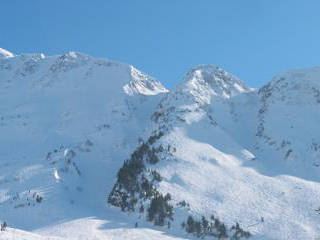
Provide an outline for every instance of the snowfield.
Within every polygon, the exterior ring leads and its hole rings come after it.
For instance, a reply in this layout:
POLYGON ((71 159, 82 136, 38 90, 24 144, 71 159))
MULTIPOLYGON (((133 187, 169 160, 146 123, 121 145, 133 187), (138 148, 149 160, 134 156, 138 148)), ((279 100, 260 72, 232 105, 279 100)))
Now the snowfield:
POLYGON ((237 223, 245 231, 250 232, 250 239, 315 239, 320 237, 320 216, 317 210, 320 206, 320 135, 318 128, 320 117, 320 68, 295 70, 280 75, 258 90, 247 87, 236 77, 215 65, 201 65, 191 69, 176 88, 170 92, 158 81, 130 65, 93 57, 75 52, 49 57, 42 54, 28 54, 16 55, 0 48, 0 222, 6 221, 8 225, 7 231, 0 232, 0 239, 53 240, 68 239, 72 240, 129 239, 216 239, 201 224, 201 234, 181 226, 191 215, 195 220, 210 219, 212 215, 224 224, 229 240, 236 230, 230 228, 237 223), (153 201, 168 195, 161 206, 169 210, 161 220, 160 208, 155 208, 155 219, 150 217, 153 201), (133 173, 125 166, 138 166, 139 171, 133 173))
POLYGON ((0 48, 0 58, 7 58, 14 57, 14 54, 4 49, 0 48))

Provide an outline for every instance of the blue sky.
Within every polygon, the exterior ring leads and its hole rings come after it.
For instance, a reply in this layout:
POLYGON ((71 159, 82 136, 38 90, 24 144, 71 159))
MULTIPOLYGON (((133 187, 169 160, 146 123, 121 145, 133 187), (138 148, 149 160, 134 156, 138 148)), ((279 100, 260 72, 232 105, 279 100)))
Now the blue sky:
POLYGON ((177 84, 188 69, 194 65, 210 63, 219 65, 240 78, 249 86, 258 87, 270 80, 276 74, 289 69, 319 65, 320 47, 320 1, 315 0, 207 0, 69 0, 0 0, 0 46, 17 54, 25 52, 42 52, 48 55, 63 53, 72 50, 84 52, 94 56, 103 57, 129 63, 154 76, 164 83, 167 87, 172 88, 177 84))

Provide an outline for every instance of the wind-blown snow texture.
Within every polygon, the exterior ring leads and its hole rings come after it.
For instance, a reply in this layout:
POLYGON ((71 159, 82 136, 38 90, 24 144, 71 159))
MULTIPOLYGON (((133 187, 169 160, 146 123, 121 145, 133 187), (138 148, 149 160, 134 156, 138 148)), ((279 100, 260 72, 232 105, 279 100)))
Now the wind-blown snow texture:
POLYGON ((47 57, 42 54, 30 54, 16 55, 0 48, 0 221, 6 221, 9 225, 8 231, 0 233, 0 239, 185 239, 196 238, 195 234, 187 234, 181 225, 190 214, 196 219, 217 217, 229 228, 237 222, 245 230, 252 234, 252 239, 314 239, 320 236, 320 216, 316 210, 320 207, 320 135, 318 129, 320 117, 320 68, 291 71, 280 75, 258 90, 247 87, 237 78, 217 66, 203 65, 191 69, 176 88, 171 93, 158 81, 130 65, 92 57, 76 52, 47 57), (149 179, 152 170, 158 173, 161 179, 152 184, 157 194, 170 194, 172 199, 167 202, 173 207, 173 220, 168 220, 171 226, 154 226, 148 219, 148 209, 154 195, 148 198, 139 186, 142 178, 137 178, 138 191, 133 196, 138 198, 134 211, 123 211, 107 203, 115 186, 119 186, 119 172, 125 160, 132 158, 132 154, 144 142, 153 147, 156 161, 148 162, 148 154, 140 159, 145 165, 140 175, 149 179), (138 211, 142 204, 146 209, 142 212, 138 211), (152 138, 157 132, 162 134, 152 138))

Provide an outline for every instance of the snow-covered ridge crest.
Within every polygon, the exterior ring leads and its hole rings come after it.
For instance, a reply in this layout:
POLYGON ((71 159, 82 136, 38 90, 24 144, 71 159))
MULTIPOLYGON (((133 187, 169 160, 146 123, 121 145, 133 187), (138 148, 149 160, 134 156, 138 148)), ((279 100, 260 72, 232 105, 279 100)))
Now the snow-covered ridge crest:
POLYGON ((9 51, 2 48, 0 48, 0 58, 10 58, 14 57, 14 54, 10 52, 9 51))
POLYGON ((111 191, 113 180, 124 159, 134 150, 162 94, 157 93, 168 92, 158 81, 134 68, 130 65, 110 60, 93 57, 77 52, 69 52, 61 55, 47 56, 40 54, 20 54, 10 58, 1 58, 0 63, 0 178, 0 223, 7 222, 8 226, 26 229, 36 229, 56 223, 61 219, 72 219, 78 216, 72 215, 89 211, 91 216, 104 212, 110 213, 105 204, 105 195, 111 191), (123 89, 126 84, 134 94, 130 95, 123 89), (27 222, 23 220, 26 215, 31 216, 27 222), (8 209, 5 215, 3 209, 8 209), (44 213, 50 209, 50 214, 44 213), (16 181, 12 179, 17 175, 16 181), (100 190, 96 189, 101 184, 100 190), (5 136, 11 137, 5 140, 5 136))
POLYGON ((272 102, 281 102, 289 104, 316 104, 320 103, 320 67, 312 67, 314 68, 300 69, 292 70, 278 75, 274 77, 272 81, 267 84, 259 90, 259 94, 264 98, 268 98, 272 102))
POLYGON ((258 92, 246 87, 237 77, 214 65, 202 65, 191 69, 175 90, 169 93, 156 79, 127 64, 93 57, 77 52, 69 52, 61 55, 23 54, 0 59, 0 223, 7 221, 9 228, 0 237, 38 239, 106 239, 172 239, 169 234, 188 239, 198 237, 210 239, 219 231, 228 230, 229 239, 240 239, 231 236, 240 235, 240 227, 253 235, 252 239, 313 239, 320 236, 320 230, 318 209, 320 205, 320 136, 317 128, 320 117, 319 105, 312 94, 314 89, 319 89, 319 68, 284 73, 258 92), (156 235, 151 233, 152 223, 164 226, 160 230, 166 234, 156 235), (289 99, 300 99, 305 105, 287 104, 289 99), (107 196, 109 204, 132 212, 128 215, 106 204, 107 196), (31 234, 13 229, 11 227, 37 231, 31 234))
POLYGON ((30 54, 24 54, 3 58, 0 64, 0 69, 4 69, 5 78, 15 81, 20 78, 30 78, 30 82, 35 86, 52 86, 60 82, 64 82, 68 81, 72 84, 83 85, 88 84, 87 80, 90 79, 90 84, 96 83, 103 84, 105 87, 118 89, 126 95, 133 96, 138 95, 151 96, 169 92, 159 81, 137 69, 131 65, 107 59, 93 57, 83 53, 74 51, 71 51, 60 55, 48 56, 36 53, 30 54), (80 79, 84 81, 81 83, 80 79))
POLYGON ((193 68, 187 73, 182 82, 177 88, 178 91, 188 92, 192 94, 198 101, 209 104, 211 101, 211 97, 214 96, 223 99, 228 99, 242 93, 250 92, 252 89, 245 86, 239 79, 218 66, 214 65, 206 64, 208 65, 200 65, 193 68))
POLYGON ((160 82, 135 68, 136 67, 130 66, 129 67, 131 78, 132 80, 127 84, 123 87, 124 91, 129 95, 141 94, 144 95, 156 95, 160 93, 165 93, 169 91, 160 83, 160 82))

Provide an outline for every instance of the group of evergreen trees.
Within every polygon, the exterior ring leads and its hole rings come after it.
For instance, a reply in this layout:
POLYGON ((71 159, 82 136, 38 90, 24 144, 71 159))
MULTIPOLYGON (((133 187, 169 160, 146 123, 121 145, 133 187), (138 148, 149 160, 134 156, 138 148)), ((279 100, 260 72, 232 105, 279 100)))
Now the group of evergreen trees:
POLYGON ((188 207, 189 208, 190 207, 189 203, 188 203, 184 200, 182 201, 180 201, 177 205, 177 206, 184 207, 188 207))
MULTIPOLYGON (((158 153, 165 151, 162 145, 156 147, 152 146, 156 141, 163 136, 162 132, 152 134, 147 142, 142 142, 140 146, 133 152, 130 159, 125 161, 122 167, 117 174, 117 181, 107 200, 110 204, 121 208, 122 211, 136 211, 136 205, 140 202, 139 212, 144 214, 145 210, 144 203, 150 201, 150 205, 146 208, 147 220, 154 223, 156 225, 163 226, 166 224, 170 227, 173 216, 173 207, 170 203, 171 198, 170 194, 162 195, 155 187, 156 182, 160 182, 162 178, 160 174, 154 170, 148 170, 145 164, 155 164, 159 162, 158 153)), ((245 231, 237 224, 228 229, 225 224, 213 216, 208 220, 204 217, 199 221, 195 220, 192 216, 189 216, 186 222, 181 223, 187 233, 193 234, 198 237, 213 236, 219 239, 229 239, 236 240, 251 237, 250 233, 245 231)), ((182 207, 190 206, 184 201, 177 204, 182 207)), ((171 149, 168 145, 168 151, 171 149)))
MULTIPOLYGON (((156 139, 160 138, 163 134, 161 132, 151 136, 147 143, 142 143, 131 155, 130 160, 125 160, 123 167, 119 171, 117 177, 118 177, 117 182, 124 189, 129 192, 137 192, 138 188, 138 182, 140 174, 145 170, 145 165, 144 160, 151 164, 155 164, 160 161, 156 153, 163 151, 163 147, 161 145, 156 148, 152 147, 151 149, 150 145, 154 143, 156 139)), ((159 175, 158 178, 159 180, 159 175)))
MULTIPOLYGON (((154 170, 146 170, 146 163, 155 164, 159 162, 158 153, 163 152, 164 148, 161 145, 157 147, 152 146, 156 141, 163 136, 162 132, 152 134, 147 142, 142 142, 140 146, 133 152, 130 159, 125 161, 122 167, 117 174, 117 181, 109 196, 108 201, 110 204, 121 208, 122 211, 134 211, 139 200, 150 200, 150 205, 147 209, 147 219, 157 225, 163 226, 167 222, 169 227, 173 214, 173 208, 169 203, 172 197, 168 194, 164 196, 155 188, 156 182, 160 182, 162 178, 160 174, 154 170)), ((144 212, 144 207, 141 203, 139 210, 140 213, 144 212)))
POLYGON ((167 221, 168 227, 173 218, 173 207, 168 203, 170 202, 171 198, 170 194, 166 194, 164 197, 162 194, 157 193, 151 201, 150 206, 148 209, 148 221, 154 222, 155 225, 164 226, 165 224, 166 219, 168 219, 168 223, 167 221))
POLYGON ((210 219, 211 220, 208 220, 204 217, 202 217, 200 221, 195 220, 192 216, 187 217, 187 221, 182 223, 182 227, 186 232, 194 235, 197 237, 213 236, 217 238, 218 239, 226 239, 235 240, 246 239, 250 237, 251 236, 250 232, 246 231, 244 231, 237 222, 235 226, 232 226, 229 230, 226 226, 226 225, 217 218, 216 218, 212 215, 210 219))
POLYGON ((43 197, 37 194, 36 193, 36 198, 35 198, 37 203, 41 203, 43 199, 43 197))

